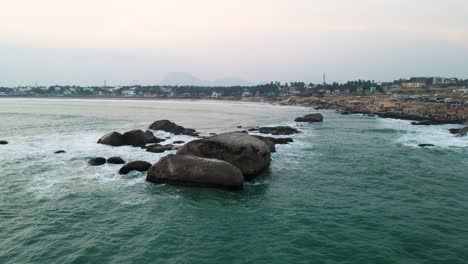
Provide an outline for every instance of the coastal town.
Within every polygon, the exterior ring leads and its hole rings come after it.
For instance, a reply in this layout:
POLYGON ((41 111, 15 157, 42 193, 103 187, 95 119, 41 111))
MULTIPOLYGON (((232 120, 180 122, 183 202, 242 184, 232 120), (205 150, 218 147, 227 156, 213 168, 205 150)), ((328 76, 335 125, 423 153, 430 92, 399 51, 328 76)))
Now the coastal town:
POLYGON ((248 97, 265 97, 269 98, 295 96, 322 96, 384 94, 400 94, 407 95, 430 94, 437 96, 441 94, 468 94, 468 80, 453 78, 431 77, 413 77, 408 79, 400 79, 390 82, 376 82, 372 80, 365 80, 349 81, 345 83, 329 83, 325 82, 318 84, 299 82, 291 82, 287 83, 275 82, 250 86, 193 86, 189 85, 179 86, 153 85, 142 85, 110 86, 105 83, 101 86, 55 85, 48 86, 36 85, 12 87, 0 87, 0 96, 63 97, 139 97, 166 98, 207 98, 248 97))
POLYGON ((251 86, 172 86, 156 85, 146 86, 142 85, 120 86, 92 86, 88 87, 55 85, 51 86, 38 86, 0 87, 0 97, 53 97, 106 98, 191 99, 234 100, 261 102, 266 102, 281 105, 295 105, 327 109, 335 109, 344 114, 356 113, 419 121, 414 124, 465 124, 468 119, 468 80, 453 78, 431 77, 415 77, 407 79, 401 79, 390 82, 377 82, 370 80, 349 81, 345 83, 328 83, 316 84, 300 82, 292 82, 288 83, 272 82, 266 84, 251 86))

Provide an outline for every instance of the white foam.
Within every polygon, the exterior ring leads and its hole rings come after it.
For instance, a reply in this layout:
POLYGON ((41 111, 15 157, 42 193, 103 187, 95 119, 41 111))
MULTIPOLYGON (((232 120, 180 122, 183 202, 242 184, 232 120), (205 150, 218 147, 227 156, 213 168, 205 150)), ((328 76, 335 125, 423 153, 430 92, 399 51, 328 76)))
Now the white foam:
POLYGON ((412 147, 418 147, 419 144, 433 144, 437 148, 468 148, 468 137, 460 137, 449 133, 449 128, 459 128, 464 126, 458 125, 433 125, 427 126, 411 125, 411 121, 392 119, 380 119, 379 117, 378 121, 383 127, 392 129, 406 131, 402 135, 397 138, 396 142, 405 146, 412 147))

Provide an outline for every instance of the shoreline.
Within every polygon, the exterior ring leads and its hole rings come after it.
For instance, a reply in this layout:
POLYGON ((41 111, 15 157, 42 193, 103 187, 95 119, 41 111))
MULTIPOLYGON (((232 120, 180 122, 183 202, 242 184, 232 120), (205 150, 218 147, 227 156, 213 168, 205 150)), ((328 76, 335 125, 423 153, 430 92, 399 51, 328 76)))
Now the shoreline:
POLYGON ((42 97, 30 96, 0 96, 0 99, 47 99, 58 100, 62 99, 69 100, 77 99, 92 100, 115 100, 158 101, 183 100, 192 101, 209 101, 218 102, 227 101, 232 102, 261 103, 282 106, 293 106, 308 107, 317 110, 323 109, 334 110, 344 115, 353 114, 361 114, 371 116, 377 116, 383 118, 389 118, 414 121, 412 125, 430 125, 459 124, 463 125, 468 123, 468 105, 452 105, 448 104, 414 101, 404 101, 388 95, 370 95, 364 96, 348 95, 346 96, 314 97, 315 96, 303 97, 292 96, 271 98, 263 97, 225 97, 221 98, 199 97, 172 97, 168 98, 154 97, 81 96, 46 96, 42 97))

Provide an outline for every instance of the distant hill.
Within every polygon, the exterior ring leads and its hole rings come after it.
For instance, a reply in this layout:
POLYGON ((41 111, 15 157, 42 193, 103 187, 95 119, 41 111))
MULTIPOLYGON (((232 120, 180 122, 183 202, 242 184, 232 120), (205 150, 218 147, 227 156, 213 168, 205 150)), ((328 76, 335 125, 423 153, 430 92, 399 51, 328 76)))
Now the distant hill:
POLYGON ((237 77, 228 77, 217 79, 213 81, 209 81, 200 79, 190 73, 182 72, 171 72, 166 75, 160 83, 161 85, 182 86, 186 85, 203 86, 249 86, 253 84, 237 77))

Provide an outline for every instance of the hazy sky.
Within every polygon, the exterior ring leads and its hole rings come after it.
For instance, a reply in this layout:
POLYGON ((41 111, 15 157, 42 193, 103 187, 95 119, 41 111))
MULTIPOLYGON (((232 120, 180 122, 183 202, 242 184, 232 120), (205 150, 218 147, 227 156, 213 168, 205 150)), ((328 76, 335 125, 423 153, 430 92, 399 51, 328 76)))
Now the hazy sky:
POLYGON ((418 75, 436 75, 468 78, 468 0, 215 0, 0 0, 0 85, 61 84, 102 84, 105 79, 109 84, 160 83, 169 72, 188 72, 201 79, 212 80, 228 77, 240 78, 255 83, 273 80, 284 81, 320 81, 325 71, 330 81, 342 81, 359 78, 385 80, 418 75))

